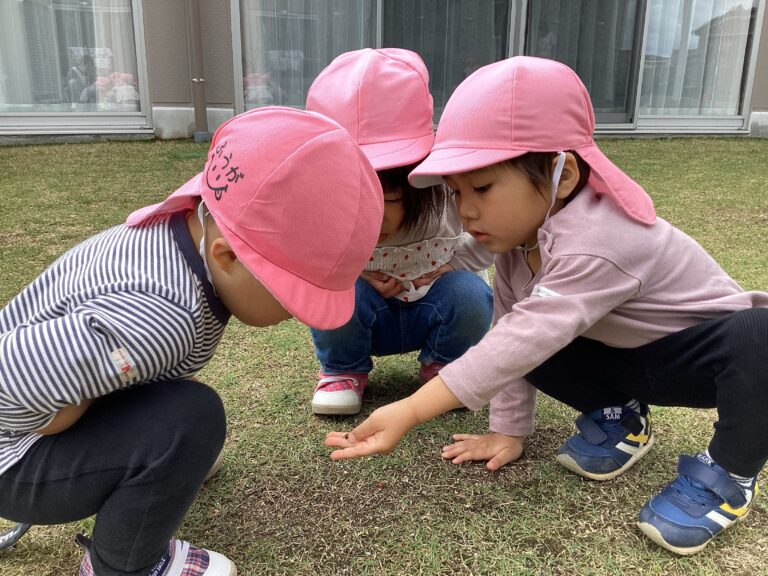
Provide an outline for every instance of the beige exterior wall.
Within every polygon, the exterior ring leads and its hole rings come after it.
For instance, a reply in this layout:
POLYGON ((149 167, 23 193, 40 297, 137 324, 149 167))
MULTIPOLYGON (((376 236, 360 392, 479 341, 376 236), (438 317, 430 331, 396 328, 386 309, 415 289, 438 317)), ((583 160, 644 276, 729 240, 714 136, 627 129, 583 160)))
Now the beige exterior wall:
MULTIPOLYGON (((154 106, 192 106, 192 98, 188 35, 188 4, 186 0, 145 0, 143 7, 150 99, 154 106)), ((234 107, 232 36, 229 1, 218 0, 214 2, 200 2, 200 14, 207 98, 209 106, 234 107)))
POLYGON ((760 37, 760 44, 756 64, 751 103, 751 108, 753 112, 768 112, 768 14, 763 19, 760 37))
POLYGON ((187 17, 185 0, 144 0, 143 11, 149 94, 153 106, 191 106, 192 96, 190 81, 190 64, 187 40, 187 17))
MULTIPOLYGON (((191 72, 188 0, 144 0, 142 7, 147 61, 148 86, 154 129, 159 138, 187 138, 197 129, 194 124, 191 72)), ((208 117, 208 131, 212 132, 224 121, 234 113, 234 78, 230 3, 226 0, 217 0, 213 2, 199 2, 201 36, 208 117)))

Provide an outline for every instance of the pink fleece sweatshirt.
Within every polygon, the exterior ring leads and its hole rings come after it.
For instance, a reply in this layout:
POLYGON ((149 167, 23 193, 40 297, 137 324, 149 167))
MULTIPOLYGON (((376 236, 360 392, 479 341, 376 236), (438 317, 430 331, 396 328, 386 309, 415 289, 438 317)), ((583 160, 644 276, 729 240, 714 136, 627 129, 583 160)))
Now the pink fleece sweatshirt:
POLYGON ((520 437, 533 431, 535 391, 523 377, 577 337, 584 336, 614 347, 629 348, 641 346, 706 320, 743 309, 768 306, 768 292, 745 292, 694 240, 661 218, 649 227, 631 220, 609 199, 586 188, 541 227, 538 234, 542 268, 533 276, 520 251, 512 251, 496 256, 494 284, 494 326, 483 339, 439 373, 447 385, 465 406, 477 411, 490 401, 490 430, 520 437))

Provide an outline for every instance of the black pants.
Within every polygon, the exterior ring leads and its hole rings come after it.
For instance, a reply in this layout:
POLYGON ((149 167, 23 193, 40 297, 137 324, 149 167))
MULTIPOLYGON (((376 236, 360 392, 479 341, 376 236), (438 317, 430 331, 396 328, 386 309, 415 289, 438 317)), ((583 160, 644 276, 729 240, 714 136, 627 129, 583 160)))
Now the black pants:
POLYGON ((768 458, 768 309, 755 308, 733 313, 722 318, 710 320, 634 349, 619 349, 585 338, 578 338, 526 376, 529 382, 543 392, 584 413, 608 406, 621 405, 633 398, 648 404, 708 408, 717 408, 718 418, 709 448, 710 456, 728 471, 742 476, 756 476, 768 458))
POLYGON ((113 393, 96 401, 75 425, 60 434, 44 437, 31 447, 21 461, 0 476, 0 517, 15 521, 36 524, 60 524, 96 515, 91 557, 97 575, 145 575, 167 550, 169 541, 182 521, 223 445, 226 425, 222 401, 211 388, 195 381, 171 381, 146 384, 113 393))

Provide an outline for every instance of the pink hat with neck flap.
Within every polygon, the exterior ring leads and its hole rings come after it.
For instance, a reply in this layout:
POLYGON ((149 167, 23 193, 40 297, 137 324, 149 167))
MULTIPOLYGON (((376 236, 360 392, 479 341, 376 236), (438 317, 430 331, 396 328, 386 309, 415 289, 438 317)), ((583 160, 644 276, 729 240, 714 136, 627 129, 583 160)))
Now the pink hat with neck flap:
POLYGON ((589 183, 597 193, 608 195, 630 218, 651 225, 656 217, 652 201, 643 188, 622 171, 605 156, 593 141, 594 115, 588 92, 576 73, 567 66, 556 61, 533 57, 518 56, 490 64, 477 70, 462 82, 448 100, 438 127, 435 143, 429 155, 408 177, 415 187, 423 188, 443 182, 441 176, 462 173, 482 168, 532 152, 574 151, 591 167, 589 183))
POLYGON ((241 262, 291 314, 307 325, 321 329, 337 328, 348 321, 354 309, 355 283, 376 245, 383 213, 383 195, 378 177, 365 156, 346 130, 321 114, 282 107, 266 107, 252 110, 234 117, 220 126, 213 136, 204 170, 179 188, 163 202, 137 210, 125 221, 128 226, 140 226, 158 217, 193 208, 200 197, 205 203, 221 233, 241 262))
POLYGON ((324 69, 310 86, 307 97, 306 108, 323 114, 335 120, 350 132, 377 171, 416 163, 426 157, 434 141, 433 120, 433 100, 429 90, 429 77, 425 64, 416 52, 398 48, 366 49, 342 53, 324 69))

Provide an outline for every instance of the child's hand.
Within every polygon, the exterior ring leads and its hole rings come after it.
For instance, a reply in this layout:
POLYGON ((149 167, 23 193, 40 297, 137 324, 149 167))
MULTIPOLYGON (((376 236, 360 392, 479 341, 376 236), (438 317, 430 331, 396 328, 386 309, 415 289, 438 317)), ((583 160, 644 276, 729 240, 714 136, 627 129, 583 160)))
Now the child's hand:
POLYGON ((52 435, 60 433, 69 428, 76 423, 87 410, 94 401, 91 399, 83 399, 79 405, 68 405, 59 410, 49 424, 42 428, 35 431, 37 434, 46 435, 52 435))
POLYGON ((363 422, 349 433, 337 432, 331 432, 326 436, 325 445, 340 448, 331 453, 331 459, 336 460, 354 458, 376 454, 387 454, 396 446, 409 430, 419 423, 416 415, 408 404, 408 398, 384 406, 376 410, 363 422))
POLYGON ((415 288, 419 288, 422 286, 430 284, 434 282, 438 278, 444 274, 448 272, 455 270, 450 264, 446 264, 433 271, 413 280, 413 284, 415 288))
POLYGON ((443 448, 442 457, 457 465, 467 461, 487 460, 486 468, 494 472, 504 465, 517 459, 521 456, 523 449, 523 437, 517 436, 508 436, 497 432, 484 435, 455 434, 452 438, 457 442, 443 448))
POLYGON ((381 272, 371 271, 363 271, 361 277, 367 282, 385 299, 393 297, 406 289, 397 279, 396 279, 381 272))

